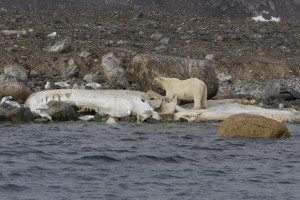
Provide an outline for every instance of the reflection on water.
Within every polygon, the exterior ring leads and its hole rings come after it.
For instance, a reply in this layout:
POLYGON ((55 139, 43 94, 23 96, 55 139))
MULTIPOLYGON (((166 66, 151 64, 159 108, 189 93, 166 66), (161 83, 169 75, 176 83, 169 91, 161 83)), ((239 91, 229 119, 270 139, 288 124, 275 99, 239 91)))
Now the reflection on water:
POLYGON ((220 123, 166 124, 118 124, 113 126, 94 122, 68 122, 66 123, 0 125, 1 138, 0 143, 0 191, 1 199, 29 199, 34 200, 73 199, 159 199, 181 200, 186 199, 229 199, 233 200, 248 199, 300 199, 300 136, 299 131, 300 125, 287 124, 292 135, 291 139, 270 140, 264 139, 220 138, 215 135, 220 123))

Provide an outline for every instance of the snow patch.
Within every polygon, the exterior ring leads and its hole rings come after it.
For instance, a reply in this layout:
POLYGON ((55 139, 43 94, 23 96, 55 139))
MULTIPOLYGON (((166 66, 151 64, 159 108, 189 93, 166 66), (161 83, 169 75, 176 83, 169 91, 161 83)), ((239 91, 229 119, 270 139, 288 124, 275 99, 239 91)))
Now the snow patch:
POLYGON ((265 11, 263 11, 263 15, 258 16, 254 17, 252 17, 253 20, 263 22, 270 22, 268 21, 276 22, 280 22, 281 19, 276 17, 270 16, 270 18, 268 19, 263 16, 265 15, 269 15, 269 12, 265 11))

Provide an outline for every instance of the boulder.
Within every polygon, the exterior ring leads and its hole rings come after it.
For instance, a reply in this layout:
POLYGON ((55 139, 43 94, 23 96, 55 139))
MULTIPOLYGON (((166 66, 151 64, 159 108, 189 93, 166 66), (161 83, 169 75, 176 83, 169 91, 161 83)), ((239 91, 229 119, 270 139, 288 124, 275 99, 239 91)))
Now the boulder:
POLYGON ((94 73, 90 73, 85 75, 83 79, 85 81, 89 83, 93 82, 97 82, 98 83, 102 81, 102 77, 100 73, 98 72, 94 73))
POLYGON ((52 118, 52 120, 57 121, 62 121, 77 120, 78 118, 78 117, 72 105, 69 104, 64 102, 58 101, 51 101, 46 105, 48 105, 48 109, 47 112, 52 118))
POLYGON ((258 138, 289 138, 290 134, 286 126, 282 123, 272 119, 257 115, 252 115, 243 113, 241 114, 237 114, 230 117, 225 120, 221 125, 217 132, 217 136, 233 137, 237 137, 258 138))
POLYGON ((8 117, 7 117, 10 121, 15 122, 28 122, 33 120, 34 116, 34 115, 30 110, 29 108, 21 107, 16 109, 15 109, 11 111, 8 113, 8 117))
POLYGON ((13 99, 17 100, 19 99, 25 101, 27 98, 32 92, 30 88, 28 87, 23 83, 15 81, 0 81, 0 98, 4 97, 5 96, 12 96, 13 98, 13 99))
POLYGON ((16 64, 8 64, 4 66, 4 74, 10 76, 15 77, 17 79, 23 80, 27 80, 28 76, 28 72, 23 66, 16 64))
POLYGON ((66 79, 75 78, 73 77, 78 77, 80 70, 80 69, 76 64, 72 64, 70 65, 65 69, 64 74, 64 78, 66 79))
POLYGON ((206 83, 208 91, 208 98, 212 98, 217 93, 219 85, 217 76, 213 69, 209 60, 203 60, 191 59, 176 57, 156 55, 145 54, 141 54, 134 57, 127 69, 127 72, 135 82, 139 83, 141 87, 144 91, 153 90, 152 83, 154 78, 162 76, 164 77, 177 78, 181 80, 191 78, 191 77, 200 79, 206 83))
POLYGON ((34 116, 34 115, 30 110, 29 108, 19 107, 21 108, 6 108, 0 107, 0 122, 3 121, 20 122, 28 122, 33 120, 34 116))
POLYGON ((6 121, 6 113, 9 111, 7 109, 0 107, 0 122, 6 121))
POLYGON ((52 42, 42 49, 47 52, 59 53, 63 54, 64 53, 69 53, 71 50, 71 42, 69 40, 65 39, 61 40, 59 40, 52 42))
POLYGON ((2 122, 6 120, 6 118, 4 114, 2 113, 0 113, 0 122, 2 122))
POLYGON ((127 78, 125 70, 120 66, 121 62, 113 53, 108 53, 102 57, 102 62, 100 66, 101 69, 105 78, 106 79, 109 86, 113 88, 123 87, 124 88, 129 87, 129 83, 127 78))
POLYGON ((269 81, 266 85, 265 90, 264 88, 263 93, 266 98, 270 98, 279 97, 280 93, 280 83, 275 81, 269 81))

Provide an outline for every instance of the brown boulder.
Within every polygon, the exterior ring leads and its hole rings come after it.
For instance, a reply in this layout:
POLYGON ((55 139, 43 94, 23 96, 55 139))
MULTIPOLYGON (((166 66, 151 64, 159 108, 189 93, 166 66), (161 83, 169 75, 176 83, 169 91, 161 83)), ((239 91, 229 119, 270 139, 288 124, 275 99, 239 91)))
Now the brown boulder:
POLYGON ((6 82, 8 83, 4 83, 0 84, 0 98, 4 97, 5 96, 12 96, 14 100, 20 100, 18 99, 25 101, 27 98, 32 92, 27 86, 22 83, 18 82, 6 82))
POLYGON ((141 87, 144 91, 153 90, 152 83, 154 78, 159 77, 168 77, 182 79, 180 80, 191 78, 191 77, 199 79, 206 83, 208 92, 208 98, 212 98, 217 93, 219 85, 217 76, 213 69, 209 60, 204 60, 190 59, 177 57, 156 55, 145 54, 141 54, 134 57, 127 69, 128 74, 135 82, 139 83, 141 87))
POLYGON ((257 115, 253 115, 242 113, 244 114, 237 114, 230 117, 225 120, 221 125, 217 132, 217 136, 236 137, 259 138, 289 138, 290 134, 286 126, 280 122, 272 119, 257 115))

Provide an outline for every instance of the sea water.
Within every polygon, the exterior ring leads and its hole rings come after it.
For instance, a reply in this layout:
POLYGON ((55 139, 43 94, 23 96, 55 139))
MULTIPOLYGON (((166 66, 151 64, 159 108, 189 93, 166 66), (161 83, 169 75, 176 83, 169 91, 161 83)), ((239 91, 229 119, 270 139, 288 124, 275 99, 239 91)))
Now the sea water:
POLYGON ((102 122, 74 122, 39 124, 34 123, 24 124, 0 124, 0 200, 85 200, 100 199, 123 200, 210 200, 218 199, 222 200, 261 199, 267 200, 300 199, 300 125, 287 124, 292 136, 290 139, 265 139, 223 138, 216 135, 220 123, 172 123, 146 124, 121 123, 114 125, 108 125, 102 122))

